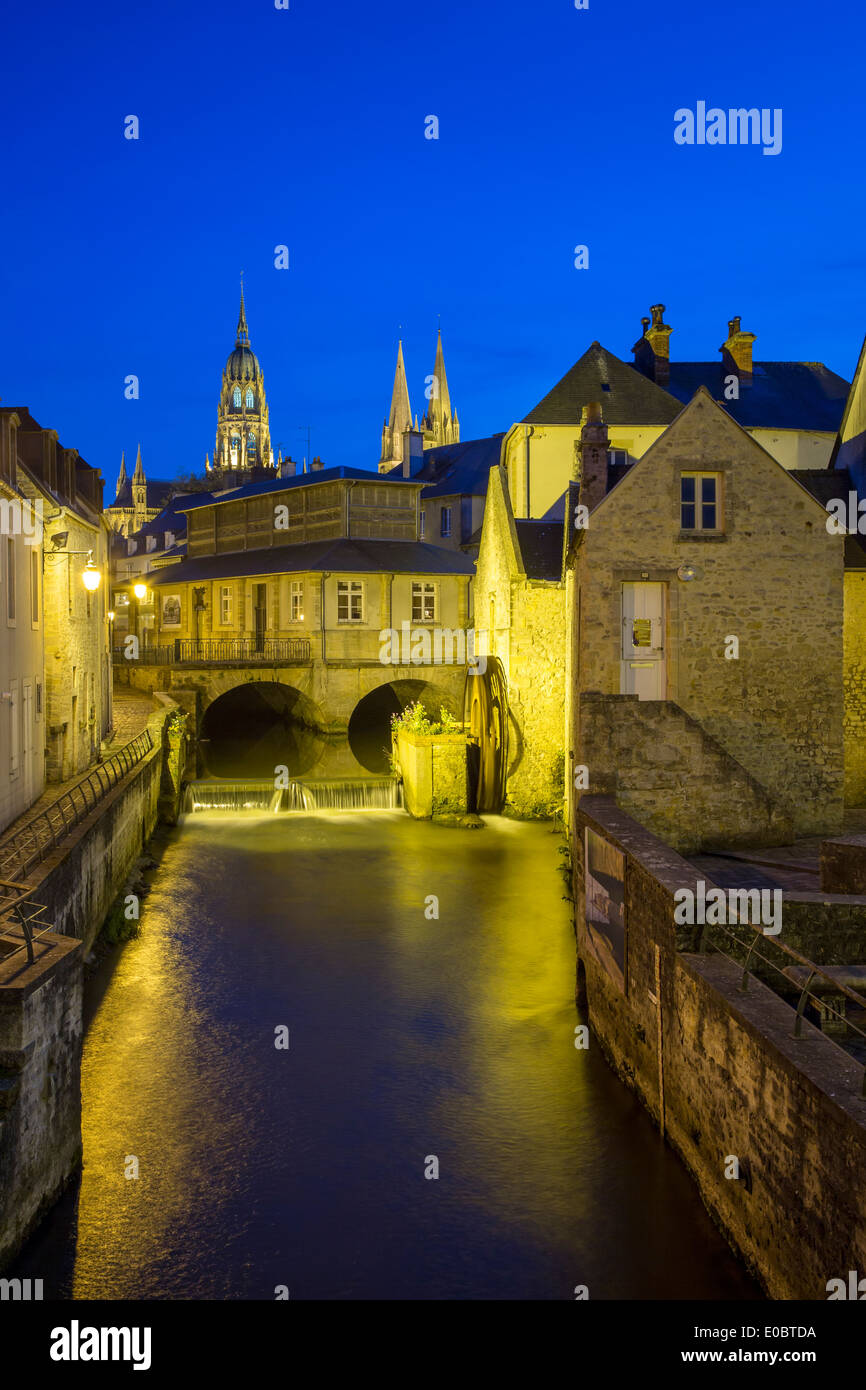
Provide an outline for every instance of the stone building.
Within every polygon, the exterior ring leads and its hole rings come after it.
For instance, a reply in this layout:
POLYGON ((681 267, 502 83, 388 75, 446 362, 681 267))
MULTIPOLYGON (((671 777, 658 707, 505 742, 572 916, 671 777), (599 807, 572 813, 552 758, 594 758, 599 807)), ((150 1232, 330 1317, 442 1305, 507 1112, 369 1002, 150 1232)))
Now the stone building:
POLYGON ((520 816, 549 816, 562 810, 566 735, 566 593, 563 578, 563 522, 515 519, 503 470, 496 464, 490 472, 474 589, 478 650, 500 662, 507 684, 508 729, 504 811, 520 816))
POLYGON ((56 431, 42 428, 23 406, 0 410, 3 494, 8 502, 16 500, 20 510, 3 515, 2 551, 6 654, 2 697, 8 709, 7 766, 0 768, 0 816, 6 824, 40 796, 45 781, 67 780, 95 763, 113 722, 107 600, 107 529, 102 515, 102 477, 73 450, 60 445, 56 431), (100 583, 93 592, 84 585, 85 570, 99 575, 100 583), (30 532, 13 524, 25 514, 36 521, 30 532))
POLYGON ((207 472, 235 474, 257 469, 273 469, 274 460, 270 436, 268 408, 262 371, 257 357, 251 348, 242 287, 235 346, 226 361, 221 385, 213 463, 206 457, 207 472))
POLYGON ((140 445, 137 451, 136 463, 132 478, 127 477, 125 458, 122 454, 115 499, 104 511, 105 520, 111 530, 122 536, 130 536, 157 516, 170 497, 172 490, 172 483, 164 481, 148 481, 142 465, 140 445))
POLYGON ((389 477, 411 477, 425 485, 421 495, 419 522, 421 539, 431 544, 477 556, 481 533, 490 469, 499 463, 503 435, 498 434, 485 438, 426 448, 420 431, 412 430, 404 435, 403 461, 388 473, 389 477))
POLYGON ((799 481, 739 426, 703 386, 659 439, 627 470, 612 468, 602 405, 593 405, 581 445, 578 511, 569 503, 572 650, 571 663, 573 767, 566 782, 582 790, 615 794, 622 807, 677 849, 744 843, 782 843, 796 836, 839 830, 843 803, 843 538, 828 534, 826 511, 799 481))

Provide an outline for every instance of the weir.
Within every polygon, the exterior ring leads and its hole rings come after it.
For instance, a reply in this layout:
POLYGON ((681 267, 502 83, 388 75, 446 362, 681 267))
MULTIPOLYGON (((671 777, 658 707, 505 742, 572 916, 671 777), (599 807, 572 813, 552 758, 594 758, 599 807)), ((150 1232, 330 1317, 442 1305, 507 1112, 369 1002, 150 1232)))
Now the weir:
POLYGON ((275 789, 272 781, 223 781, 203 780, 190 782, 185 787, 183 807, 185 813, 221 810, 237 812, 246 810, 307 813, 323 810, 364 810, 401 809, 403 805, 402 785, 395 777, 358 779, 291 781, 285 789, 275 789))

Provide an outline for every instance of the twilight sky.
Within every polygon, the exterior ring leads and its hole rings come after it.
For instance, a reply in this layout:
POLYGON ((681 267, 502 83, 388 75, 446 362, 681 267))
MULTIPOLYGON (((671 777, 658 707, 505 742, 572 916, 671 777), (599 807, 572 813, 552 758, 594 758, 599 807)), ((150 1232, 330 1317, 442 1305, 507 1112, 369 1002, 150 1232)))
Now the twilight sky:
POLYGON ((72 6, 53 1, 5 10, 1 96, 6 172, 0 234, 5 331, 0 348, 0 401, 23 405, 106 475, 110 500, 122 448, 130 459, 139 440, 148 476, 200 471, 213 446, 221 372, 236 331, 239 271, 244 268, 251 343, 262 364, 274 447, 302 458, 307 434, 326 464, 376 467, 401 330, 413 409, 421 416, 440 314, 449 382, 465 440, 499 430, 525 415, 596 337, 626 361, 651 302, 666 303, 673 358, 715 360, 732 314, 757 335, 754 359, 819 360, 850 378, 866 328, 865 182, 862 175, 864 9, 856 0, 729 0, 723 7, 686 0, 590 0, 586 11, 565 0, 518 2, 291 0, 288 12, 265 0, 72 6), (782 108, 783 150, 773 157, 757 146, 676 145, 674 111, 708 106, 782 108), (140 377, 140 400, 124 400, 124 377, 140 377), (574 269, 575 245, 589 246, 589 270, 574 269), (124 117, 140 119, 140 140, 124 139, 124 117), (289 247, 290 269, 274 269, 274 247, 289 247), (428 115, 439 118, 439 140, 424 139, 428 115))

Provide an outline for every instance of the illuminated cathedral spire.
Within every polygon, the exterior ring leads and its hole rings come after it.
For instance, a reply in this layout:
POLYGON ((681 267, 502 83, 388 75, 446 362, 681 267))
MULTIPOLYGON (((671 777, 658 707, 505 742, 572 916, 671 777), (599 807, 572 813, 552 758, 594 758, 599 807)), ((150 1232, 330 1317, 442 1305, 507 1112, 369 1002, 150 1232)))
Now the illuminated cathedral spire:
POLYGON ((273 467, 273 456, 270 439, 268 410, 262 372, 258 359, 251 348, 245 308, 243 276, 235 346, 228 358, 223 374, 218 411, 218 419, 213 464, 206 464, 208 470, 246 470, 252 468, 273 467))

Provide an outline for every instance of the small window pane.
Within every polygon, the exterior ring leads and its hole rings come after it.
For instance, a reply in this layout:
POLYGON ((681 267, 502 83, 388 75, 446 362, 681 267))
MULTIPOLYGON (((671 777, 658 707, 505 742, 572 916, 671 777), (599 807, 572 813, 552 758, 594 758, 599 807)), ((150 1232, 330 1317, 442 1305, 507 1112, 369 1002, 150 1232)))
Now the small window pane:
POLYGON ((695 485, 696 479, 692 476, 683 476, 681 479, 681 500, 683 504, 695 501, 695 485))
POLYGON ((681 508, 681 525, 682 529, 686 530, 695 528, 695 505, 693 504, 683 504, 681 508))
POLYGON ((716 530, 716 508, 715 504, 703 504, 701 510, 701 525, 703 530, 716 530))

